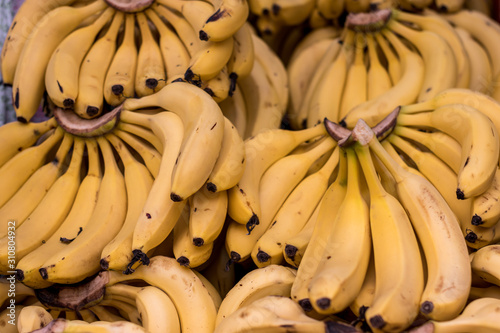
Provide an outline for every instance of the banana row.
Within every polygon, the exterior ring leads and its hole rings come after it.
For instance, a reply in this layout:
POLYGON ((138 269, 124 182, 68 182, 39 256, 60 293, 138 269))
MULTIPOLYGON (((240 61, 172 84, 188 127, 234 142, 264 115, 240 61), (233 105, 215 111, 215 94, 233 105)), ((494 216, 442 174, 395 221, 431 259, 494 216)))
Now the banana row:
POLYGON ((216 0, 211 2, 170 0, 141 3, 139 8, 115 5, 115 1, 96 0, 80 5, 72 5, 74 1, 53 1, 41 5, 36 1, 26 1, 14 19, 2 50, 2 73, 4 82, 13 86, 13 102, 18 120, 28 122, 35 113, 46 89, 49 98, 56 106, 73 109, 82 118, 94 118, 130 97, 142 97, 158 91, 172 81, 187 81, 200 87, 212 95, 215 100, 221 101, 231 94, 237 78, 249 75, 253 62, 253 51, 250 27, 245 23, 248 12, 247 2, 216 0), (36 54, 37 61, 30 61, 29 56, 36 54))

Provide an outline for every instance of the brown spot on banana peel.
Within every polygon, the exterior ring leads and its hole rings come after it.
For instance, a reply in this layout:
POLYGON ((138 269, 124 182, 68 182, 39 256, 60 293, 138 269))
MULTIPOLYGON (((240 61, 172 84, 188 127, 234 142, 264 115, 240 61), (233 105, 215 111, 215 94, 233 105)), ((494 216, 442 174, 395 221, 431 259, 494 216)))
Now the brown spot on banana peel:
POLYGON ((371 32, 378 31, 385 27, 387 23, 390 19, 392 15, 392 11, 389 9, 382 9, 367 13, 362 12, 358 13, 348 13, 345 23, 345 27, 351 30, 358 32, 371 32))
POLYGON ((42 289, 35 289, 35 295, 42 304, 50 308, 54 308, 67 309, 77 311, 91 306, 100 301, 104 297, 106 284, 109 282, 109 277, 103 273, 99 273, 96 277, 89 281, 86 281, 82 283, 70 285, 55 285, 42 289))
POLYGON ((119 118, 122 108, 122 104, 111 111, 104 114, 99 117, 92 119, 84 119, 80 117, 71 110, 68 110, 56 107, 54 110, 54 117, 61 128, 67 132, 77 136, 88 137, 100 136, 113 130, 119 120, 119 118))
POLYGON ((120 11, 130 13, 142 11, 154 3, 154 0, 104 0, 109 6, 114 8, 120 11))

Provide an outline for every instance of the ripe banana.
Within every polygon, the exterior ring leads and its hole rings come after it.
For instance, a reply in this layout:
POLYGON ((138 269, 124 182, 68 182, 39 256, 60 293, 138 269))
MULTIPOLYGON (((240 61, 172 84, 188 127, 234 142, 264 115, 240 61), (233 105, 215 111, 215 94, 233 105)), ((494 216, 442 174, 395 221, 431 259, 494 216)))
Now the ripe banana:
POLYGON ((235 34, 238 29, 245 23, 249 13, 249 5, 246 1, 232 0, 212 0, 208 1, 213 5, 215 11, 207 20, 199 32, 199 39, 206 41, 222 41, 228 39, 235 34))
POLYGON ((463 7, 465 2, 465 0, 435 0, 435 5, 439 11, 448 13, 452 13, 460 11, 463 7))
POLYGON ((474 255, 471 261, 471 265, 472 271, 482 279, 487 282, 491 283, 495 285, 500 286, 500 272, 498 269, 498 264, 500 257, 498 253, 500 245, 488 245, 479 249, 474 255))
POLYGON ((489 188, 482 194, 472 199, 472 218, 470 222, 474 225, 477 225, 486 228, 493 226, 500 221, 500 207, 496 204, 500 198, 500 168, 497 168, 492 182, 489 188))
POLYGON ((247 122, 247 114, 245 101, 238 84, 237 84, 233 92, 232 98, 227 98, 223 101, 219 103, 219 107, 220 107, 223 114, 235 127, 239 135, 243 140, 245 135, 247 122))
POLYGON ((48 311, 44 308, 40 306, 26 306, 19 312, 19 316, 17 319, 17 328, 20 333, 26 333, 31 332, 38 329, 46 326, 50 322, 54 319, 48 311))
POLYGON ((233 36, 234 41, 232 54, 227 64, 231 83, 229 91, 229 96, 233 96, 238 78, 244 78, 250 74, 255 60, 255 50, 253 41, 254 37, 250 23, 245 23, 242 27, 235 32, 233 36))
POLYGON ((139 291, 136 296, 136 305, 142 322, 142 326, 149 332, 154 333, 181 332, 178 314, 174 304, 170 297, 160 289, 154 286, 146 286, 139 291))
POLYGON ((367 75, 367 99, 370 100, 374 99, 381 95, 392 87, 391 79, 389 73, 386 69, 382 64, 378 54, 376 42, 372 34, 365 34, 366 43, 368 48, 369 63, 369 67, 367 75))

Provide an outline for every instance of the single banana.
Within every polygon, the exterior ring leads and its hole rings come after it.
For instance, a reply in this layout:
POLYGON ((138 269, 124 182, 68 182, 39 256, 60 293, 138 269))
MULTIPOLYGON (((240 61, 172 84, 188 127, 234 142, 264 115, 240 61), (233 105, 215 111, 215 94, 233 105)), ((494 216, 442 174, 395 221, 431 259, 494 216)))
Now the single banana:
POLYGON ((105 77, 103 93, 107 103, 113 106, 119 106, 126 98, 135 96, 135 77, 137 65, 137 49, 135 39, 135 16, 132 14, 126 14, 125 18, 123 39, 120 45, 117 49, 111 61, 105 77))
POLYGON ((125 184, 127 192, 127 201, 128 205, 126 217, 120 230, 116 235, 102 250, 100 262, 101 268, 114 270, 125 271, 132 258, 132 240, 133 234, 137 221, 151 190, 154 180, 147 167, 135 158, 121 140, 112 134, 107 134, 106 138, 113 146, 118 153, 124 168, 124 172, 125 184))
POLYGON ((22 3, 12 21, 3 44, 1 55, 1 65, 2 79, 4 84, 12 84, 14 79, 15 71, 17 67, 22 50, 31 33, 39 22, 46 14, 58 7, 71 5, 76 0, 52 0, 44 2, 43 4, 36 0, 30 0, 22 3))
POLYGON ((94 2, 88 6, 77 8, 67 6, 59 7, 51 11, 41 19, 33 30, 25 44, 19 58, 14 77, 12 93, 14 107, 19 121, 26 122, 30 120, 37 110, 45 89, 45 71, 48 63, 53 52, 65 37, 71 32, 76 29, 81 22, 87 17, 102 10, 107 6, 104 1, 100 0, 94 2), (37 53, 37 61, 32 61, 28 58, 37 53))
POLYGON ((461 10, 464 6, 465 0, 435 0, 435 5, 440 12, 451 13, 457 12, 461 10))
POLYGON ((151 31, 146 15, 141 12, 136 13, 136 20, 139 26, 141 35, 141 44, 139 48, 135 78, 135 91, 137 96, 140 97, 147 96, 159 91, 166 85, 166 78, 165 65, 160 48, 151 31))
POLYGON ((123 122, 119 122, 116 127, 116 129, 126 132, 135 136, 145 141, 152 146, 159 152, 163 151, 163 145, 161 141, 150 129, 137 125, 123 122))
POLYGON ((457 198, 461 199, 468 198, 479 195, 488 189, 495 174, 498 162, 498 152, 499 146, 498 133, 494 124, 485 114, 476 109, 464 104, 450 104, 438 108, 431 112, 426 112, 411 114, 406 114, 404 109, 398 117, 397 123, 404 126, 407 125, 433 127, 448 134, 456 139, 462 145, 461 166, 458 175, 457 198), (459 128, 468 129, 467 131, 458 131, 459 128))
POLYGON ((64 135, 62 130, 59 126, 55 130, 47 133, 48 137, 41 143, 23 150, 7 161, 0 169, 0 177, 3 189, 0 193, 0 206, 3 206, 29 178, 31 175, 45 163, 47 158, 50 158, 49 154, 53 147, 61 141, 64 135))
POLYGON ((339 18, 342 13, 344 12, 345 2, 344 0, 335 0, 331 1, 323 0, 317 0, 316 2, 316 6, 320 14, 324 17, 328 19, 335 19, 339 18))
POLYGON ((26 306, 19 312, 19 316, 17 319, 17 328, 19 333, 28 333, 46 326, 50 322, 54 319, 48 311, 44 308, 40 306, 26 306))
POLYGON ((224 122, 223 115, 219 107, 211 97, 200 89, 186 83, 179 82, 170 84, 158 93, 138 99, 128 99, 124 104, 124 110, 137 110, 141 108, 158 107, 174 112, 179 116, 184 124, 184 137, 178 158, 173 170, 171 198, 175 201, 182 201, 191 195, 204 185, 214 166, 220 151, 224 130, 224 122))
POLYGON ((215 11, 206 21, 199 33, 199 39, 206 41, 223 41, 233 36, 236 32, 245 22, 249 14, 249 5, 246 1, 232 0, 211 0, 209 1, 213 6, 215 11))
POLYGON ((97 144, 95 140, 86 140, 87 153, 88 157, 88 170, 84 178, 81 183, 70 211, 58 229, 40 246, 18 261, 16 268, 18 279, 27 285, 37 289, 46 287, 53 284, 42 279, 39 270, 47 259, 56 253, 63 250, 70 243, 80 235, 89 222, 95 207, 97 197, 99 192, 102 175, 99 153, 97 144))
MULTIPOLYGON (((76 139, 74 144, 70 163, 65 173, 55 181, 38 205, 29 215, 23 223, 18 226, 16 224, 15 237, 16 241, 15 248, 15 256, 18 261, 32 251, 40 246, 54 233, 64 220, 71 209, 80 184, 80 176, 84 150, 85 145, 83 139, 76 139)), ((0 270, 4 272, 8 270, 7 265, 8 261, 8 242, 13 238, 10 233, 0 240, 1 247, 0 250, 0 270)))
POLYGON ((192 55, 189 66, 184 75, 185 80, 196 85, 199 85, 199 81, 204 80, 208 80, 215 77, 227 64, 233 51, 234 40, 233 38, 229 38, 223 41, 217 42, 210 41, 202 45, 202 47, 197 52, 192 55))
MULTIPOLYGON (((409 218, 404 208, 399 201, 384 189, 378 177, 368 145, 355 144, 355 149, 369 189, 370 197, 370 226, 373 243, 373 251, 375 270, 375 290, 374 297, 365 314, 368 323, 374 330, 395 331, 407 328, 418 315, 420 298, 424 287, 424 276, 418 243, 409 218)), ((353 134, 357 132, 355 127, 353 134)))
POLYGON ((389 73, 386 68, 382 65, 378 55, 377 46, 373 35, 369 34, 366 34, 365 37, 368 48, 369 64, 369 68, 367 74, 367 100, 371 100, 376 98, 381 95, 392 87, 391 79, 389 73))
POLYGON ((393 159, 375 137, 373 132, 362 120, 358 121, 365 124, 358 133, 358 142, 369 146, 371 150, 389 170, 396 182, 398 197, 409 216, 423 250, 427 264, 427 280, 420 300, 420 311, 431 319, 444 320, 457 316, 465 305, 470 287, 471 278, 468 252, 456 217, 437 190, 425 178, 404 169, 393 159))
POLYGON ((47 92, 52 102, 59 107, 64 108, 73 108, 79 92, 79 76, 80 68, 86 55, 94 43, 97 36, 101 30, 112 18, 115 13, 114 8, 107 8, 93 23, 85 27, 78 29, 71 33, 57 46, 49 60, 45 73, 45 84, 47 92))
POLYGON ((375 262, 374 264, 373 251, 372 253, 365 277, 361 288, 359 293, 349 307, 352 312, 358 317, 366 317, 366 310, 371 307, 375 297, 376 281, 375 262))
POLYGON ((500 260, 500 256, 497 254, 499 250, 500 246, 498 245, 488 245, 479 249, 474 255, 471 261, 471 267, 472 271, 482 279, 487 282, 491 283, 497 286, 500 286, 500 271, 498 268, 498 263, 500 260))
POLYGON ((245 135, 247 124, 247 113, 245 101, 238 84, 237 84, 231 96, 218 104, 223 114, 234 126, 239 135, 242 139, 246 139, 245 135))
POLYGON ((229 96, 230 86, 231 85, 229 76, 227 66, 224 66, 216 76, 210 79, 201 82, 200 88, 207 92, 218 104, 225 100, 229 96))
POLYGON ((215 320, 217 312, 215 305, 206 287, 200 278, 190 269, 179 265, 175 259, 161 256, 152 257, 148 266, 144 265, 140 266, 133 274, 125 275, 120 272, 115 272, 111 271, 105 272, 105 277, 110 279, 107 286, 129 280, 140 279, 159 288, 171 298, 178 312, 182 331, 189 332, 213 332, 215 325, 215 320), (192 314, 192 309, 197 309, 196 317, 192 314))
POLYGON ((282 296, 289 297, 292 284, 295 279, 296 270, 279 265, 271 265, 266 267, 256 269, 251 271, 241 278, 239 282, 228 292, 222 302, 216 317, 215 325, 218 326, 228 317, 237 310, 249 305, 258 300, 266 296, 282 296))
POLYGON ((475 249, 479 249, 488 245, 495 244, 500 241, 500 223, 496 222, 493 226, 489 227, 484 227, 478 226, 471 224, 462 226, 462 232, 467 245, 471 248, 475 249))
POLYGON ((497 203, 500 198, 500 168, 497 167, 493 180, 489 188, 482 194, 473 198, 472 201, 472 218, 470 222, 474 225, 477 225, 486 228, 494 226, 500 219, 500 207, 498 207, 497 203))
POLYGON ((255 51, 253 39, 252 26, 248 23, 244 23, 242 27, 235 32, 232 38, 234 38, 232 55, 228 61, 227 65, 229 73, 229 77, 231 81, 231 85, 229 91, 229 96, 233 96, 238 78, 244 78, 250 74, 255 60, 255 51))
POLYGON ((143 327, 149 332, 154 333, 181 332, 178 313, 172 300, 167 294, 160 289, 154 286, 146 286, 137 293, 136 300, 136 305, 142 320, 143 327))
POLYGON ((472 300, 489 297, 487 298, 493 298, 500 299, 500 286, 491 285, 487 287, 471 287, 470 293, 469 296, 469 300, 472 300))
POLYGON ((127 201, 125 180, 117 164, 110 143, 103 137, 96 138, 104 160, 104 171, 96 204, 89 221, 78 237, 70 243, 62 250, 52 254, 43 264, 39 271, 43 279, 55 283, 76 283, 98 272, 100 268, 99 262, 102 250, 113 238, 119 231, 123 224, 127 211, 127 201))

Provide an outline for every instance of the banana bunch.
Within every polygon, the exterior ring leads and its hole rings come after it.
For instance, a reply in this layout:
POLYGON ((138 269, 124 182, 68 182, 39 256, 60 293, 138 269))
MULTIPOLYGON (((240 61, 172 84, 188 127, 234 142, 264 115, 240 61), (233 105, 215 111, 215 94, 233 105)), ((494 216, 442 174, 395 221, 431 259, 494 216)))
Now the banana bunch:
POLYGON ((350 135, 339 140, 340 154, 338 174, 320 203, 315 227, 300 263, 291 291, 292 298, 307 312, 314 311, 324 315, 337 313, 349 308, 356 314, 363 314, 369 327, 375 331, 400 331, 409 327, 420 314, 437 321, 453 319, 463 310, 468 298, 471 284, 471 270, 467 248, 456 216, 439 192, 425 177, 404 167, 391 153, 387 146, 387 140, 380 142, 375 133, 380 127, 372 129, 360 119, 350 135))
POLYGON ((210 2, 195 0, 190 1, 170 0, 127 2, 115 0, 98 0, 83 2, 52 0, 42 5, 36 1, 26 1, 14 19, 3 46, 1 57, 4 82, 12 85, 12 98, 18 120, 26 123, 33 117, 46 91, 50 101, 59 107, 73 109, 80 117, 88 119, 94 118, 120 104, 128 97, 140 97, 152 94, 173 81, 187 81, 205 90, 217 101, 221 101, 231 94, 237 78, 242 78, 249 74, 253 63, 253 51, 249 28, 246 19, 248 15, 247 1, 214 0, 210 2), (35 53, 38 61, 31 61, 29 57, 35 53))

